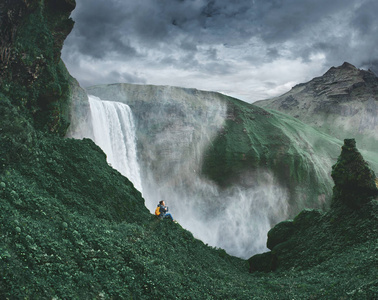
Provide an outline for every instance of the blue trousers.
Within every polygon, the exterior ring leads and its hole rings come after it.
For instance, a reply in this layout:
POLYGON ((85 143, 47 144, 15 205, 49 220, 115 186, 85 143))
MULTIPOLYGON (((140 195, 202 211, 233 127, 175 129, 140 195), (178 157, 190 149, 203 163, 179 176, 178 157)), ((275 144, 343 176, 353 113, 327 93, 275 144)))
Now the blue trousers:
POLYGON ((164 218, 168 218, 172 220, 173 222, 173 218, 171 214, 170 213, 166 213, 163 217, 164 218))

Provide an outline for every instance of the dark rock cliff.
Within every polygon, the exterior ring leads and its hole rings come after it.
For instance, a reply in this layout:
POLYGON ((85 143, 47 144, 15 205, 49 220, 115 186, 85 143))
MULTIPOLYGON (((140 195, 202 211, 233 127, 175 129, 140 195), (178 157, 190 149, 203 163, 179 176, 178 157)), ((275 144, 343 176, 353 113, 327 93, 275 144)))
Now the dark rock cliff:
POLYGON ((74 22, 68 18, 71 12, 75 7, 75 0, 48 0, 44 1, 30 0, 25 1, 17 0, 7 0, 0 3, 0 89, 1 97, 10 99, 11 105, 19 111, 38 128, 64 135, 69 123, 69 84, 70 76, 60 58, 60 53, 64 40, 71 30, 74 22))
MULTIPOLYGON (((332 177, 335 183, 331 209, 325 213, 317 210, 304 210, 292 220, 285 221, 278 224, 268 232, 267 247, 272 251, 253 256, 249 259, 250 271, 261 271, 286 270, 290 268, 303 269, 321 265, 325 261, 330 261, 335 258, 336 253, 343 251, 349 251, 353 248, 364 253, 367 249, 376 245, 378 226, 378 197, 377 178, 356 148, 355 139, 346 139, 337 163, 333 166, 332 177)), ((374 258, 370 263, 375 263, 374 258)))

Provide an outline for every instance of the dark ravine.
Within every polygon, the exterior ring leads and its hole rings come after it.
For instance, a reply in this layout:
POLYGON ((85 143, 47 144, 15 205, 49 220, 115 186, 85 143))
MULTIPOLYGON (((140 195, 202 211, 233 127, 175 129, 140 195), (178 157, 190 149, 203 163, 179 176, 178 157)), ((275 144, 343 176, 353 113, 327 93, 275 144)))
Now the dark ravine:
POLYGON ((285 225, 278 225, 269 236, 269 245, 275 254, 265 254, 263 259, 252 258, 254 269, 267 270, 262 264, 273 266, 267 256, 275 257, 274 272, 248 272, 248 261, 229 256, 224 250, 206 246, 177 224, 167 221, 158 221, 145 208, 143 199, 130 182, 107 164, 104 153, 90 139, 78 140, 61 138, 67 130, 69 95, 79 97, 81 105, 86 105, 83 92, 68 74, 59 58, 62 42, 72 26, 69 13, 74 7, 74 1, 54 0, 7 0, 0 3, 1 60, 0 91, 0 299, 295 299, 374 299, 378 297, 377 239, 378 202, 373 184, 373 174, 362 162, 353 142, 347 142, 333 172, 335 183, 334 204, 327 213, 306 210, 285 225), (344 186, 354 182, 340 175, 345 169, 362 177, 356 184, 357 191, 368 191, 358 202, 344 201, 344 186))

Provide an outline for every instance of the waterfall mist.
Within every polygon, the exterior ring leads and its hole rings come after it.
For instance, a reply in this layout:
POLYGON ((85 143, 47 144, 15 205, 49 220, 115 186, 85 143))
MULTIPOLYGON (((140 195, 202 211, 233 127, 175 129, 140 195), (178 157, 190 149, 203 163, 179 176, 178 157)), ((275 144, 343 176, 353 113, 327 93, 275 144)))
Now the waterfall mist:
MULTIPOLYGON (((266 170, 258 170, 241 174, 242 182, 226 189, 221 189, 214 183, 201 175, 201 168, 205 151, 222 128, 227 117, 227 106, 218 94, 202 92, 206 95, 198 95, 198 91, 186 90, 182 91, 171 87, 161 87, 152 93, 149 86, 139 88, 138 92, 128 90, 120 96, 115 95, 114 99, 127 103, 132 109, 135 119, 135 128, 132 121, 132 115, 129 107, 121 102, 105 101, 93 96, 89 97, 94 139, 107 155, 109 163, 132 181, 137 189, 141 191, 147 207, 152 214, 160 200, 165 200, 174 218, 185 228, 192 232, 195 237, 212 246, 225 249, 229 254, 243 258, 248 258, 252 255, 266 250, 267 233, 272 226, 288 217, 288 192, 278 184, 272 174, 266 170), (137 149, 132 143, 135 139, 135 129, 137 137, 137 149)), ((79 133, 75 138, 82 138, 79 133)))
POLYGON ((276 183, 272 174, 266 171, 259 171, 258 174, 245 174, 245 176, 259 177, 259 184, 248 187, 235 186, 225 190, 221 190, 214 184, 203 178, 194 172, 181 175, 181 179, 173 182, 166 182, 150 180, 146 181, 149 186, 144 186, 144 195, 147 207, 152 211, 160 199, 165 200, 173 216, 183 227, 188 229, 198 238, 212 246, 225 249, 229 254, 243 258, 248 258, 254 254, 267 251, 266 245, 267 233, 272 226, 281 220, 286 219, 288 214, 287 193, 276 183), (188 181, 192 182, 188 189, 188 181))

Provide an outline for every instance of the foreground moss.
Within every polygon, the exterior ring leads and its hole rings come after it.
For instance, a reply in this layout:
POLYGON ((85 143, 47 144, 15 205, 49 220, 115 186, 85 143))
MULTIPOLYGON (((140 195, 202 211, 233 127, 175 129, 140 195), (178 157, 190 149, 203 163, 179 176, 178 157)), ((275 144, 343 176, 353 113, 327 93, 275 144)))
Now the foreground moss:
POLYGON ((280 264, 275 272, 255 272, 250 275, 247 261, 227 255, 224 250, 209 247, 194 238, 192 234, 168 220, 159 221, 147 211, 140 193, 134 189, 130 182, 107 164, 103 152, 90 140, 80 141, 37 134, 40 140, 34 147, 31 155, 8 167, 0 176, 1 233, 0 248, 0 268, 3 279, 0 283, 0 294, 4 298, 52 298, 65 299, 69 298, 175 299, 255 299, 322 298, 371 299, 377 295, 377 229, 378 204, 375 199, 358 211, 339 211, 335 214, 305 211, 294 218, 293 225, 300 228, 299 243, 287 243, 278 251, 280 243, 272 249, 279 253, 280 264))

